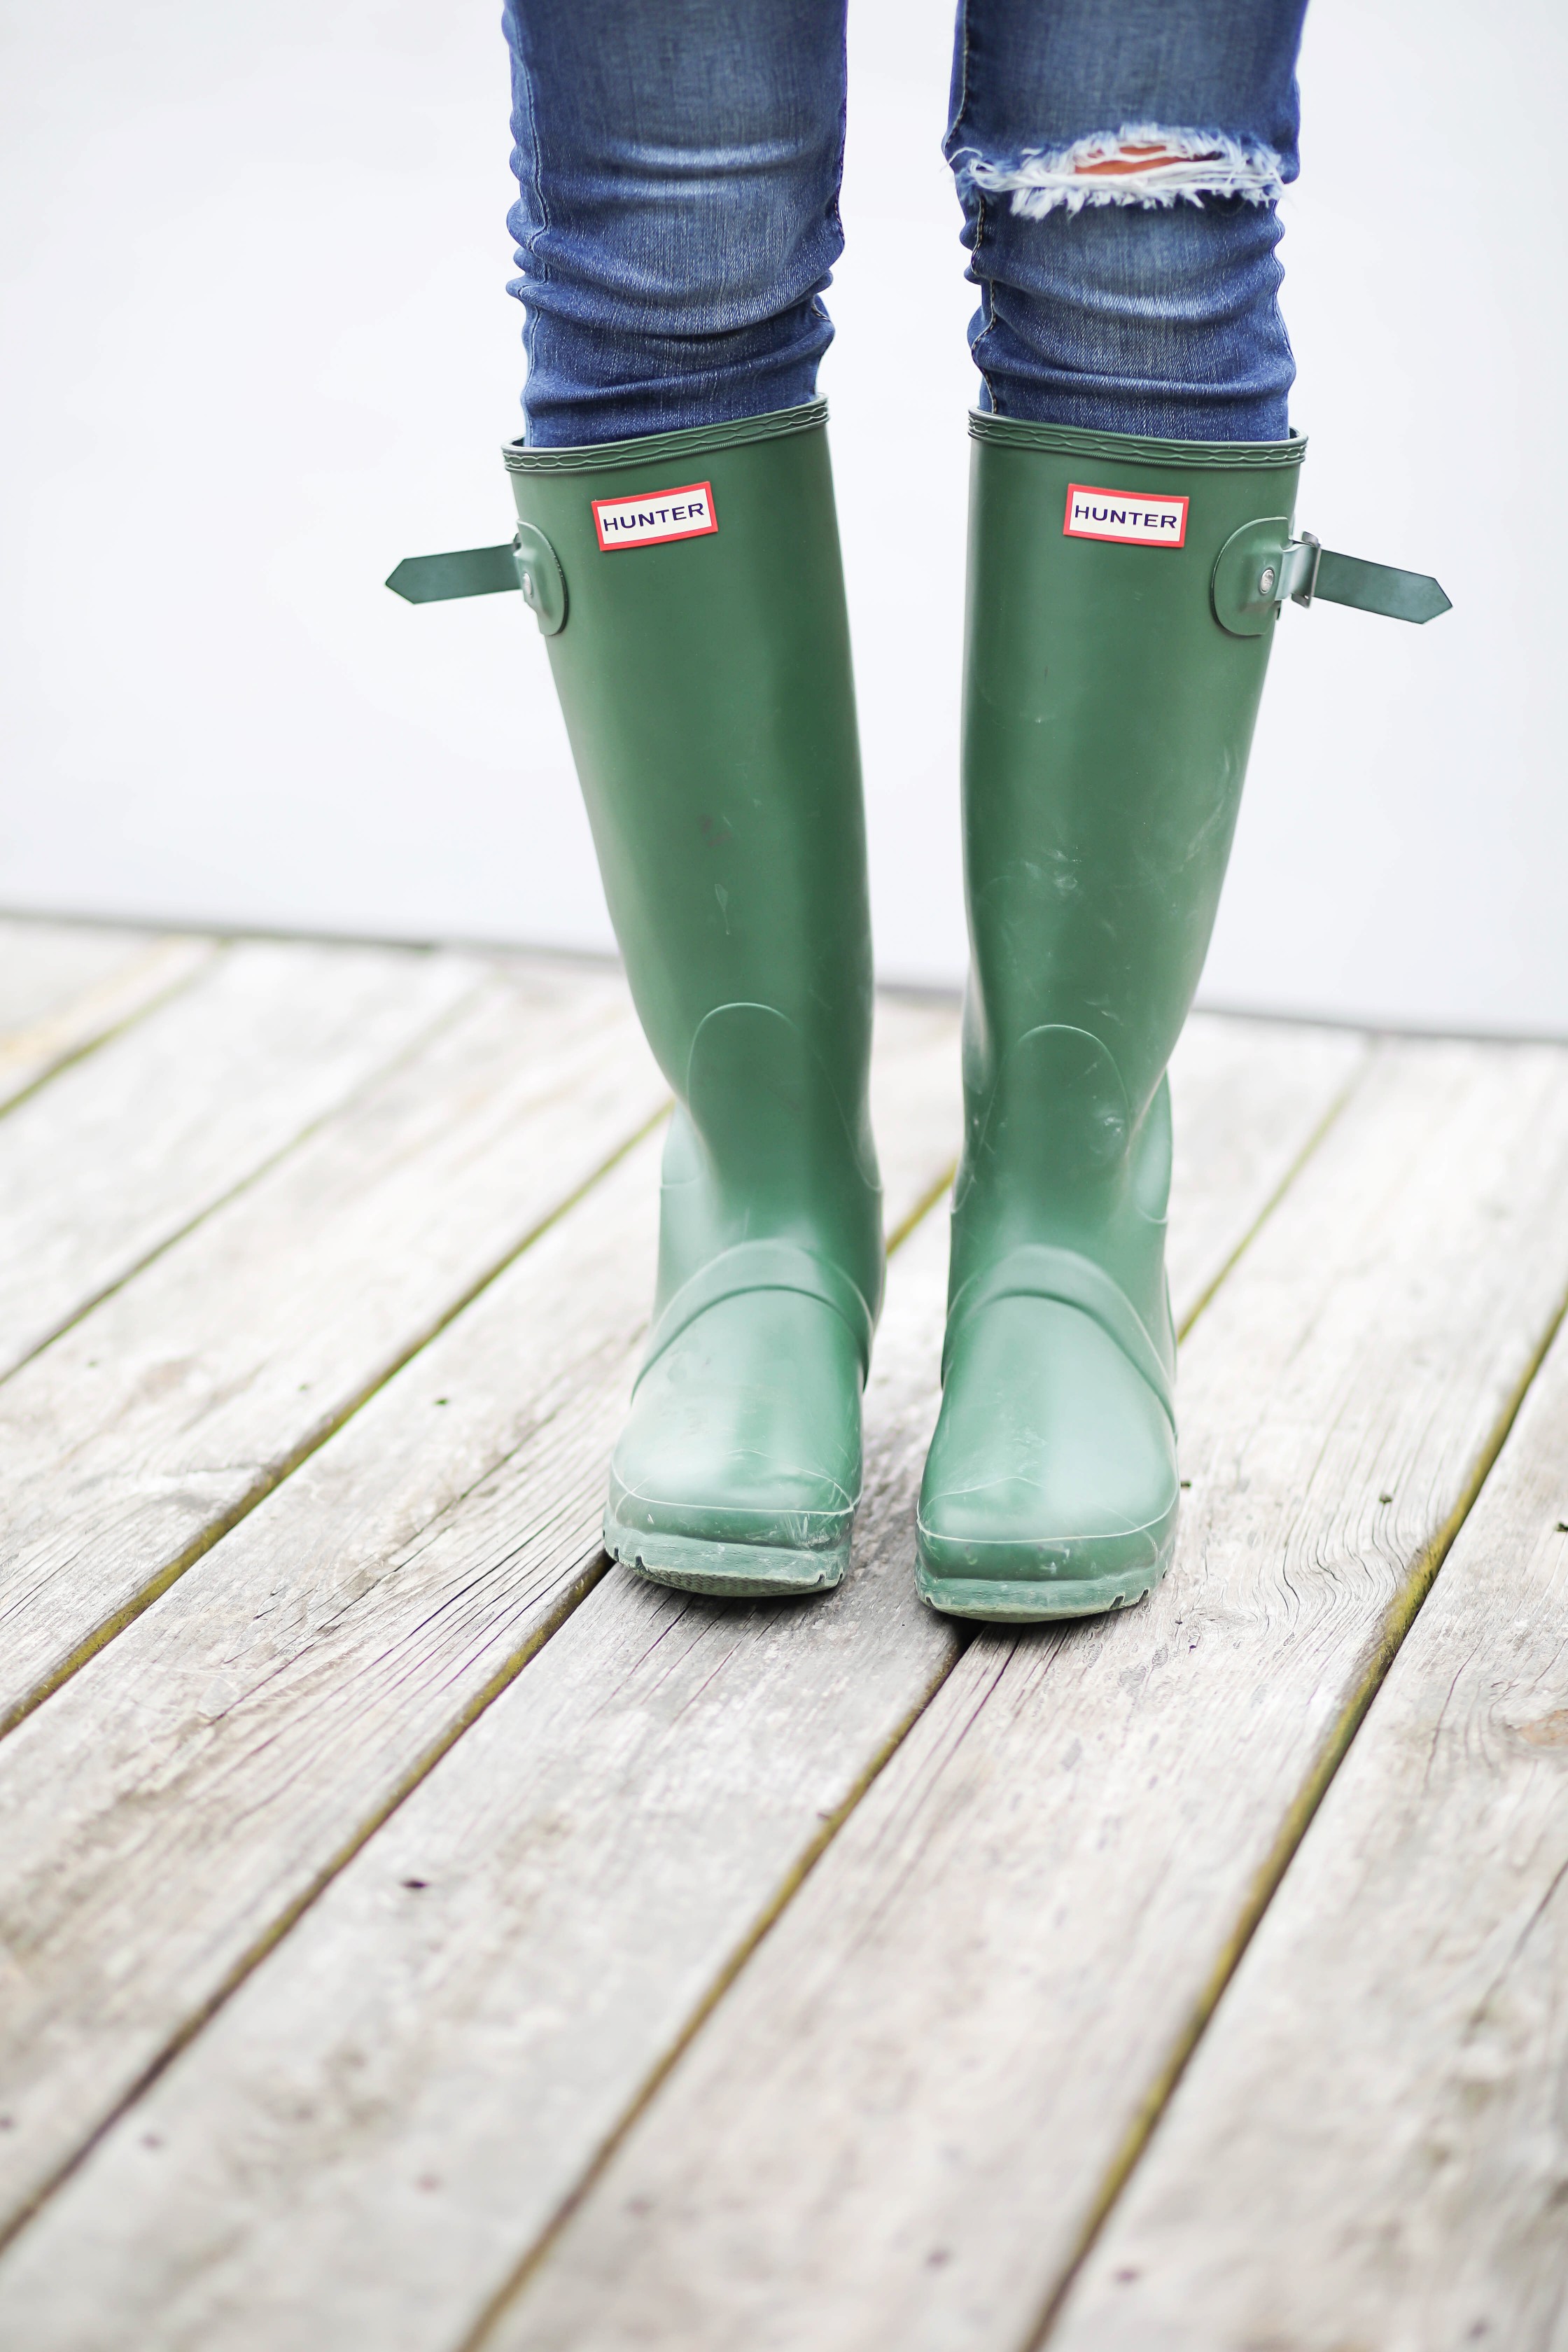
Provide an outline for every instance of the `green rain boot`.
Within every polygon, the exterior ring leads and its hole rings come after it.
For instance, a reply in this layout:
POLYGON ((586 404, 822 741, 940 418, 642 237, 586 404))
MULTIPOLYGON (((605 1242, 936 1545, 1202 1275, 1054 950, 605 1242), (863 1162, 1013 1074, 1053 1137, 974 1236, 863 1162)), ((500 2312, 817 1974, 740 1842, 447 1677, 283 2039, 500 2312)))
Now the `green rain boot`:
POLYGON ((1100 1612, 1138 1600, 1163 1576, 1173 1550, 1179 1496, 1173 1408, 1175 1343, 1163 1263, 1172 1141, 1166 1065, 1191 1006, 1216 912, 1273 634, 1283 599, 1324 597, 1418 620, 1448 608, 1435 582, 1331 554, 1290 530, 1302 443, 1194 445, 1027 424, 974 415, 963 754, 966 883, 973 958, 964 1035, 965 1137, 954 1202, 942 1413, 925 1469, 918 1521, 919 1587, 937 1609, 972 1617, 1022 1622, 1100 1612))
POLYGON ((664 1156, 658 1273, 651 1338, 611 1471, 604 1542, 616 1559, 662 1582, 716 1595, 798 1594, 833 1586, 845 1570, 861 1480, 860 1399, 884 1270, 880 1192, 867 1108, 872 990, 863 813, 846 608, 823 403, 736 423, 572 449, 514 446, 505 453, 521 523, 514 561, 547 643, 629 984, 648 1041, 678 1099, 664 1156))

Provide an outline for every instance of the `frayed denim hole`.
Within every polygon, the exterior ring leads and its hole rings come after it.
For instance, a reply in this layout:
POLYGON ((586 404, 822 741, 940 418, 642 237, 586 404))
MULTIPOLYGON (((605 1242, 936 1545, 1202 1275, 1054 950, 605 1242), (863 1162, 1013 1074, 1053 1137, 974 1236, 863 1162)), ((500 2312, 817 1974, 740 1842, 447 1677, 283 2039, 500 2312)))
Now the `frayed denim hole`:
POLYGON ((973 149, 962 151, 952 160, 961 190, 1010 196, 1013 213, 1029 218, 1104 205, 1165 209, 1184 201, 1201 207, 1205 197, 1227 197, 1261 205, 1275 203, 1283 189, 1283 163, 1277 152, 1231 132, 1142 123, 1086 134, 1064 148, 1024 151, 1010 162, 986 157, 973 149))

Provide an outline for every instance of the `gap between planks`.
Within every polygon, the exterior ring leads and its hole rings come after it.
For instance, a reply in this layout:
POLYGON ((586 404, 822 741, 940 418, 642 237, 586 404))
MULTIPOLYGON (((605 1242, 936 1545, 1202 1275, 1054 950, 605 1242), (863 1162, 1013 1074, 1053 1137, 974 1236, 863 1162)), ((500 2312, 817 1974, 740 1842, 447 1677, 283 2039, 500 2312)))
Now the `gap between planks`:
POLYGON ((11 919, 0 919, 0 1117, 11 1111, 56 1074, 112 1037, 195 978, 221 950, 216 938, 184 935, 152 936, 11 919))
POLYGON ((0 1124, 0 1222, 9 1244, 0 1272, 0 1379, 9 1375, 304 1139, 314 1128, 428 1034, 485 977, 473 959, 262 943, 233 945, 91 1055, 56 1073, 0 1124))
MULTIPOLYGON (((689 1738, 692 1723, 706 1724, 709 1748, 716 1737, 721 1759, 726 1721, 724 1671, 762 1677, 753 1705, 772 1692, 772 1707, 795 1708, 801 1738, 816 1758, 825 1734, 837 1738, 838 1761, 832 1773, 818 1761, 815 1771, 830 1783, 822 1790, 823 1802, 803 1806, 799 1771, 791 1767, 783 1785, 772 1788, 767 1851, 752 1857, 740 1885, 724 1885, 709 1898, 699 1952, 686 1954, 675 1981, 661 1988, 658 2017, 642 2018, 643 2002, 623 1990, 611 2022, 620 2049, 609 2081, 600 2085, 593 2112, 574 2111, 566 2119, 574 2154, 555 2150, 533 2189, 542 2224, 596 2147, 613 2134, 630 2100, 647 2081, 650 2059, 657 2063, 749 1933, 773 1910, 780 1889, 797 1881, 805 1862, 820 1846, 826 1826, 841 1817, 881 1754, 946 1671, 956 1654, 959 1638, 952 1626, 930 1617, 918 1606, 909 1577, 907 1513, 934 1402, 934 1369, 941 1338, 942 1236, 933 1225, 924 1232, 931 1261, 907 1309, 889 1309, 912 1315, 901 1350, 879 1351, 878 1379, 883 1385, 878 1406, 885 1413, 889 1385, 903 1385, 873 1467, 878 1494, 868 1501, 855 1581, 832 1601, 808 1612, 746 1613, 706 1608, 626 1580, 600 1586, 586 1608, 577 1610, 520 1683, 512 1685, 334 1885, 229 2004, 214 2024, 163 2078, 138 2113, 128 2116, 19 2242, 8 2265, 0 2266, 0 2307, 28 2309, 28 2340, 58 2340, 38 2334, 50 2325, 47 2292, 37 2308, 24 2282, 39 2277, 38 2263, 60 2279, 58 2232, 69 2234, 79 2196, 92 2198, 94 2181, 114 2180, 126 2149, 133 2170, 147 2115, 166 2095, 178 2095, 179 2084, 201 2078, 207 2054, 224 2048, 225 2032, 242 2032, 246 2016, 258 2000, 288 1998, 279 1971, 304 1965, 310 1938, 331 1931, 331 1920, 353 1891, 372 1885, 373 1909, 381 1899, 381 1882, 397 1865, 389 1859, 400 1836, 418 1837, 426 1793, 448 1785, 453 1766, 459 1767, 470 1786, 473 1774, 494 1780, 494 1767, 485 1762, 490 1740, 505 1738, 496 1726, 518 1722, 517 1696, 526 1690, 535 1713, 544 1705, 543 1693, 558 1685, 566 1691, 564 1714, 552 1752, 547 1739, 544 1761, 569 1758, 580 1743, 583 1693, 605 1690, 607 1659, 599 1654, 605 1643, 626 1650, 622 1675, 633 1670, 639 1651, 648 1656, 668 1645, 672 1629, 688 1625, 680 1639, 699 1652, 685 1667, 689 1695, 678 1710, 689 1738), (847 1677, 854 1706, 862 1709, 848 1724, 810 1716, 825 1690, 842 1708, 845 1671, 844 1643, 851 1633, 861 1646, 847 1661, 856 1670, 847 1677), (586 1664, 578 1663, 572 1681, 574 1649, 587 1645, 586 1664)), ((1256 1160, 1247 1168, 1227 1168, 1228 1183, 1216 1188, 1226 1195, 1226 1211, 1218 1214, 1202 1189, 1189 1201, 1193 1213, 1179 1223, 1177 1232, 1202 1244, 1205 1255, 1181 1263, 1178 1239, 1178 1296, 1186 1301, 1230 1255, 1238 1234, 1256 1221, 1258 1206, 1277 1190, 1281 1171, 1299 1158, 1304 1138, 1320 1125, 1326 1103, 1342 1093, 1350 1069, 1364 1057, 1364 1048, 1350 1041, 1300 1046, 1291 1042, 1311 1072, 1310 1085, 1279 1077, 1270 1106, 1278 1116, 1265 1139, 1259 1122, 1251 1134, 1256 1160)), ((515 2213, 494 2211, 494 2198, 485 2181, 493 2180, 489 2168, 482 2164, 473 2211, 458 2200, 458 2237, 455 2241, 453 2207, 416 2201, 414 2214, 405 2216, 415 2240, 423 2246, 436 2222, 445 2224, 443 2243, 457 2270, 448 2272, 443 2291, 459 2294, 458 2312, 465 2320, 472 2312, 473 2251, 461 2234, 478 2212, 489 2231, 481 2268, 500 2284, 513 2262, 519 2226, 515 2213)), ((1268 1100, 1270 1059, 1277 1043, 1264 1032, 1244 1032, 1242 1040, 1223 1027, 1205 1026, 1194 1032, 1193 1058, 1200 1066, 1206 1053, 1211 1064, 1208 1108, 1211 1111, 1235 1085, 1241 1066, 1250 1064, 1255 1111, 1259 1097, 1268 1100)), ((183 2340, 169 2305, 169 2315, 161 2318, 172 2284, 166 2274, 151 2287, 151 2309, 125 2277, 110 2288, 100 2265, 93 2290, 106 2305, 139 2315, 127 2320, 139 2342, 183 2340)), ((117 1738, 112 1722, 105 1727, 101 1708, 90 1708, 92 1693, 85 1683, 65 1701, 81 1713, 79 1739, 84 1750, 91 1739, 113 1748, 117 1738)), ((324 2325, 342 2329, 348 2322, 336 2284, 324 2273, 307 2290, 306 2308, 324 2308, 324 2325)), ((311 2210, 321 2216, 309 2249, 299 2233, 299 2216, 290 2216, 288 2237, 297 2242, 293 2284, 299 2286, 300 2265, 323 2253, 321 2222, 325 2220, 325 2200, 312 2199, 311 2210)), ((367 1434, 369 1420, 319 1455, 296 1499, 302 1509, 313 1499, 307 1489, 310 1479, 328 1476, 333 1454, 367 1434)), ((1214 1160, 1224 1161, 1236 1141, 1227 1106, 1225 1119, 1212 1118, 1209 1139, 1214 1160)), ((285 2168, 284 2180, 271 2179, 269 2195, 293 2195, 291 2185, 310 2178, 310 2166, 297 2150, 285 2168)), ((192 2287, 190 2269, 166 2233, 155 2232, 151 2260, 166 2259, 192 2287)), ((743 1862, 745 1838, 755 1829, 751 1811, 742 1805, 730 1839, 740 1837, 743 1862)), ((159 2189, 155 2177, 136 2182, 128 2215, 159 2189)), ((267 1514, 258 1515, 238 1540, 243 1547, 261 1542, 267 1514)), ((186 2305, 184 2317, 198 2328, 193 2340, 213 2341, 211 2314, 201 2315, 198 2324, 186 2305)), ((171 1595, 163 1612, 194 1609, 195 1596, 186 1591, 171 1595)), ((533 1778, 504 1770, 500 1787, 533 1789, 533 1778)), ((666 1759, 667 1768, 680 1773, 689 1749, 678 1743, 666 1759)), ((375 2329, 377 2340, 392 2341, 380 2321, 391 2325, 398 2341, 396 2315, 382 2312, 375 2329)), ((700 1847, 705 1853, 711 1842, 712 1822, 704 1814, 700 1826, 700 1847)), ((484 1963, 491 1960, 493 1937, 479 1937, 475 1948, 484 1963)), ((287 1513, 295 1493, 285 1488, 268 1509, 287 1513)), ((198 2200, 190 2212, 191 2227, 200 2230, 209 2218, 198 2200)), ((299 2034, 291 2032, 296 2063, 310 2074, 299 2034)), ((371 1409, 372 1416, 393 1411, 394 1390, 371 1409)), ((616 1832, 621 1838, 640 1836, 636 1821, 623 1822, 616 1832)), ((616 1958, 624 1988, 626 1966, 638 1957, 635 1948, 616 1958)), ((329 2227, 324 2256, 331 2273, 336 2240, 329 2227)), ((402 1377, 405 1386, 431 1368, 422 1361, 402 1377)), ((1189 1152, 1201 1122, 1184 1120, 1189 1152)), ((597 1504, 596 1486, 578 1506, 584 1516, 597 1504)), ((220 2225, 231 2239, 237 2217, 231 2207, 220 2225)), ((356 1960, 351 1974, 363 1991, 363 1959, 356 1960)), ((155 1616, 143 1621, 142 1638, 151 1639, 158 1626, 155 1616)), ((116 1653, 110 1663, 130 1673, 133 1661, 116 1653)), ((214 2293, 225 2287, 225 2278, 214 2273, 205 2282, 214 2293)), ((116 2237, 114 2260, 135 2252, 116 2237)), ((384 2264, 372 2288, 385 2296, 384 2264)), ((359 1993, 351 2003, 356 2016, 364 2016, 364 2003, 359 1993)), ((41 1738, 49 1727, 46 1717, 32 1728, 41 1738)), ((602 1858, 590 1868, 590 1886, 602 1868, 602 1858)), ((214 2173, 212 2166, 197 2160, 201 2178, 214 2173)), ((559 1230, 555 1242, 564 1248, 568 1228, 559 1230)), ((249 2217, 265 2237, 262 2214, 249 2217)), ((574 1981, 592 1980, 579 1965, 574 1981)), ((145 2239, 144 2221, 130 2234, 145 2239)), ((654 1696, 661 1686, 656 1657, 654 1696)), ((468 1326, 454 1327, 453 1345, 468 1326)), ((50 1775, 58 1783, 59 1761, 57 1758, 50 1775)), ((394 1904, 405 1901, 394 1884, 394 1904)), ((300 1765, 291 1773, 296 1783, 303 1777, 300 1765)), ((82 2006, 89 2017, 96 2013, 89 2001, 82 2006)), ((390 2034, 387 2047, 395 2047, 398 2035, 390 2034)), ((748 1738, 738 1722, 735 1737, 748 1738)), ((231 2335, 234 2307, 227 2306, 231 2335)))

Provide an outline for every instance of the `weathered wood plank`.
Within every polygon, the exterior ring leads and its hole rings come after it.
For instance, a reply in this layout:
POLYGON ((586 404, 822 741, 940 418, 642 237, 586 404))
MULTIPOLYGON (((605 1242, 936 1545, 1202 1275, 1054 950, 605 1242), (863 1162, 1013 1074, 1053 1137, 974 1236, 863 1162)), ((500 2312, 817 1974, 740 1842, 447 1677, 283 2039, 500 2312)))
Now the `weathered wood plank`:
POLYGON ((27 1029, 145 952, 154 937, 144 931, 26 917, 0 916, 0 1040, 8 1041, 16 1031, 27 1029))
MULTIPOLYGON (((919 1609, 909 1568, 909 1514, 935 1399, 946 1237, 934 1214, 897 1258, 868 1401, 870 1488, 851 1580, 826 1604, 754 1612, 698 1602, 618 1577, 604 1584, 419 1788, 187 2052, 110 2132, 0 2263, 0 2325, 41 2347, 68 2343, 90 2309, 96 2344, 449 2344, 539 2233, 894 1737, 956 1654, 954 1629, 919 1609)), ((47 2136, 65 2077, 114 2068, 114 2012, 128 1975, 131 2002, 167 2001, 166 1980, 200 1981, 191 1950, 221 1943, 216 1913, 191 1935, 237 1819, 296 1868, 325 1842, 304 1811, 341 1780, 363 1810, 355 1750, 322 1752, 327 1700, 290 1729, 263 1656, 225 1677, 222 1739, 261 1759, 284 1798, 243 1763, 195 1765, 213 1797, 191 1802, 176 1760, 205 1660, 199 1623, 147 1647, 197 1596, 177 1590, 13 1744, 27 1764, 6 1810, 33 1820, 18 1913, 48 1923, 32 1980, 71 1980, 53 2014, 17 2006, 14 2068, 43 2051, 16 2127, 47 2136), (103 1938, 136 1906, 110 1900, 134 1856, 136 1882, 177 1889, 179 1937, 163 1974, 103 1938), (92 1836, 52 1830, 42 1792, 64 1785, 119 1857, 93 1868, 92 1836), (169 1747, 151 1748, 124 1709, 134 1692, 161 1692, 169 1747), (167 1843, 200 1816, 200 1868, 167 1843), (92 1685, 111 1669, 128 1696, 106 1709, 92 1685)), ((1177 1265, 1179 1299, 1200 1293, 1365 1054, 1353 1040, 1308 1053, 1309 1081, 1291 1101, 1276 1036, 1227 1024, 1185 1108, 1188 1227, 1212 1236, 1204 1259, 1177 1265), (1233 1199, 1228 1231, 1203 1213, 1205 1108, 1228 1126, 1237 1063, 1252 1065, 1275 1117, 1238 1169, 1223 1131, 1209 1146, 1233 1199)), ((351 1582, 409 1578, 408 1634, 379 1631, 376 1670, 318 1652, 273 1673, 339 1696, 336 1738, 355 1739, 345 1688, 382 1741, 380 1685, 416 1720, 438 1666, 458 1703, 438 1590, 481 1592, 500 1527, 572 1491, 561 1466, 540 1452, 491 1502, 475 1471, 479 1557, 455 1506, 444 1563, 403 1531, 407 1563, 390 1561, 375 1530, 347 1544, 351 1582)), ((213 1558, 255 1559, 224 1605, 233 1629, 261 1624, 267 1578, 305 1595, 352 1517, 320 1485, 357 1438, 351 1426, 213 1558), (268 1536, 299 1509, 311 1542, 297 1559, 268 1536)), ((884 1126, 891 1222, 928 1188, 952 1136, 942 1116, 902 1178, 884 1126)), ((500 1286, 395 1385, 412 1396, 437 1359, 500 1304, 500 1286)), ((389 1479, 387 1443, 367 1441, 360 1483, 389 1479)), ((255 1937, 288 1878, 282 1863, 247 1922, 255 1937)), ((931 1037, 948 1088, 952 1024, 931 1037)), ((573 1505, 583 1540, 597 1486, 573 1505)), ((893 1072, 880 1102, 920 1091, 893 1072)), ((391 1413, 392 1389, 363 1418, 391 1413)))
POLYGON ((1171 1284, 1181 1328, 1184 1329, 1367 1072, 1372 1045, 1363 1034, 1202 1014, 1188 1022, 1171 1065, 1174 1138, 1170 1253, 1171 1284), (1236 1219, 1244 1208, 1247 1223, 1238 1233, 1236 1219))
MULTIPOLYGON (((0 1994, 0 2221, 14 2216, 384 1811, 598 1572, 605 1464, 625 1402, 652 1289, 661 1130, 635 1150, 268 1500, 0 1749, 0 1939, 26 1964, 0 1994)), ((890 1006, 879 1024, 878 1095, 914 1100, 923 1068, 927 1110, 889 1134, 884 1158, 889 1210, 909 1215, 952 1158, 956 1019, 890 1006)))
POLYGON ((214 940, 194 936, 158 937, 92 927, 0 919, 0 1108, 17 1098, 59 1066, 132 1020, 193 977, 216 951, 214 940))
POLYGON ((0 1125, 0 1378, 7 1373, 282 1150, 476 988, 482 969, 470 958, 254 941, 225 950, 189 985, 20 1105, 0 1125))
POLYGON ((1190 1504, 1173 1576, 1136 1613, 1027 1636, 980 1635, 488 2340, 509 2352, 798 2346, 976 2352, 1026 2344, 1202 2024, 1427 1570, 1469 1496, 1568 1285, 1568 1055, 1557 1050, 1412 1044, 1387 1050, 1195 1329, 1181 1376, 1190 1504))
POLYGON ((0 1454, 8 1470, 0 1538, 0 1706, 13 1720, 247 1511, 431 1333, 657 1111, 665 1096, 617 980, 497 972, 426 1043, 17 1372, 0 1391, 0 1454))
POLYGON ((963 1116, 958 1006, 952 1002, 880 996, 877 1003, 871 1089, 872 1121, 883 1170, 885 1229, 895 1246, 932 1203, 933 1188, 946 1190, 961 1145, 963 1116))
POLYGON ((1568 2295, 1568 1333, 1559 1337, 1500 1457, 1264 1920, 1168 2112, 1049 2340, 1055 2352, 1338 2352, 1353 2344, 1393 2352, 1477 2345, 1534 2352, 1561 2345, 1568 2295))

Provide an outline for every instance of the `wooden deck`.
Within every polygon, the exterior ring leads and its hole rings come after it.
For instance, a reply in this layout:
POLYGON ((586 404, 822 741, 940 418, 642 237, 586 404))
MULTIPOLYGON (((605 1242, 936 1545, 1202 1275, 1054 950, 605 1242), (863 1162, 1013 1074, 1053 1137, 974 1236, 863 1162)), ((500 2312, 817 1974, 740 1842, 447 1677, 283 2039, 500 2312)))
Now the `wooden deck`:
POLYGON ((698 1601, 607 1570, 595 1538, 606 1454, 630 1386, 650 1289, 662 1090, 614 974, 542 959, 141 936, 0 924, 0 1453, 5 1482, 0 1707, 0 2344, 26 2352, 1563 2352, 1568 2316, 1568 1052, 1197 1019, 1179 1052, 1172 1276, 1183 1331, 1184 1533, 1168 1583, 1128 1616, 1037 1633, 964 1631, 914 1597, 911 1507, 937 1396, 947 1181, 957 1138, 956 1014, 946 1005, 883 1003, 876 1099, 894 1252, 868 1404, 869 1483, 850 1578, 826 1601, 763 1609, 698 1601))

